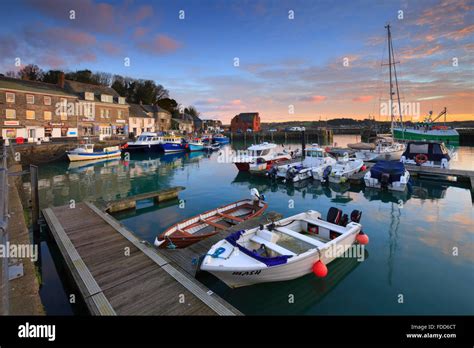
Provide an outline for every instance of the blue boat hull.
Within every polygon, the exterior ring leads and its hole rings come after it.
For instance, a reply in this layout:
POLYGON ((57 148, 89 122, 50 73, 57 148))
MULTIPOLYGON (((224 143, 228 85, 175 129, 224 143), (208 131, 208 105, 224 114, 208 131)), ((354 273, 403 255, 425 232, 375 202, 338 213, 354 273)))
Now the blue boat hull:
POLYGON ((148 144, 150 145, 130 145, 122 150, 124 151, 122 152, 157 152, 161 150, 161 144, 152 144, 154 145, 148 144))
POLYGON ((165 144, 161 144, 162 151, 163 151, 166 153, 177 152, 181 152, 186 151, 187 148, 186 148, 185 144, 169 143, 163 143, 165 144))
POLYGON ((204 145, 189 144, 189 149, 191 152, 196 151, 203 151, 204 149, 204 145))
POLYGON ((215 142, 221 144, 226 144, 230 142, 229 138, 225 137, 223 138, 213 138, 213 142, 215 142))

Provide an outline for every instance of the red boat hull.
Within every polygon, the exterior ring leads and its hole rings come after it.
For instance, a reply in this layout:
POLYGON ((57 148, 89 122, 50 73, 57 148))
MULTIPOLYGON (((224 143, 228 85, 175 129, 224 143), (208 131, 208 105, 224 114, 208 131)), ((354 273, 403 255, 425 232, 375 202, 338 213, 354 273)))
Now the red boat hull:
MULTIPOLYGON (((284 157, 278 157, 280 158, 275 158, 271 160, 266 161, 267 164, 267 168, 271 168, 274 163, 278 163, 280 162, 289 160, 288 158, 284 157)), ((249 163, 247 162, 237 162, 235 164, 239 171, 249 171, 249 163)))

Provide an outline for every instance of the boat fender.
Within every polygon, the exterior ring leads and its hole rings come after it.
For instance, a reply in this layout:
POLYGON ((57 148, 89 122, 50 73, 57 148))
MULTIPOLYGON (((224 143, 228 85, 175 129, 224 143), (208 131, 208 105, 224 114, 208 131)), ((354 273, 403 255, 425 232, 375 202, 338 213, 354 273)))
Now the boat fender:
POLYGON ((357 242, 362 245, 367 245, 369 242, 369 238, 364 232, 360 231, 358 235, 356 237, 357 242))
POLYGON ((320 260, 319 260, 315 263, 314 263, 312 268, 313 272, 317 277, 322 278, 326 277, 328 273, 328 270, 326 265, 320 260))

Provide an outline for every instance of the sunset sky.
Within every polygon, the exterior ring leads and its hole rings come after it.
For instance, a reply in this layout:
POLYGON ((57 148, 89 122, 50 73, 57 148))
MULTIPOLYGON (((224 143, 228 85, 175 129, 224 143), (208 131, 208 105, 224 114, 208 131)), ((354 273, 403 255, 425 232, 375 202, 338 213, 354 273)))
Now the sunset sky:
POLYGON ((254 0, 145 1, 65 0, 4 0, 0 13, 0 73, 15 70, 15 59, 20 57, 22 65, 35 64, 46 70, 51 68, 68 70, 89 69, 156 81, 169 90, 171 97, 185 105, 194 105, 202 114, 202 118, 216 118, 228 123, 232 116, 241 112, 259 111, 263 121, 314 120, 342 117, 366 118, 369 114, 385 121, 385 116, 379 117, 380 101, 388 97, 388 66, 380 67, 382 58, 387 59, 385 24, 391 23, 401 90, 405 102, 420 103, 422 116, 432 109, 436 114, 446 105, 449 120, 474 120, 474 35, 474 1, 458 0, 382 1, 254 0), (75 19, 70 19, 70 10, 75 10, 75 19), (130 59, 130 66, 124 66, 125 57, 130 59), (294 105, 294 114, 289 113, 289 105, 294 105), (294 11, 294 19, 289 19, 289 11, 294 11), (184 19, 179 18, 180 10, 184 11, 184 19), (239 66, 234 66, 235 58, 239 58, 239 66))

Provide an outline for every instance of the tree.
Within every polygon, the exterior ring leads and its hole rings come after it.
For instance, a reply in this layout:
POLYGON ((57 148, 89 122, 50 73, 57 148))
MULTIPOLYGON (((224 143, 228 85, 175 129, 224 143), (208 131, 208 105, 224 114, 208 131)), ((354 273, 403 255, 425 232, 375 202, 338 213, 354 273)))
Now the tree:
POLYGON ((173 114, 174 111, 177 110, 178 104, 176 101, 176 100, 168 98, 164 98, 157 101, 157 105, 162 108, 168 111, 173 114))
POLYGON ((199 117, 200 114, 194 106, 187 106, 189 107, 185 108, 185 113, 190 115, 194 117, 199 117))
POLYGON ((59 75, 63 72, 59 70, 49 70, 43 75, 42 82, 57 84, 59 79, 59 75))
POLYGON ((22 79, 34 81, 40 81, 42 78, 44 73, 38 66, 33 64, 29 64, 24 67, 18 72, 18 76, 22 79))
POLYGON ((113 81, 111 85, 111 89, 112 88, 120 95, 126 97, 127 101, 129 101, 128 94, 128 83, 125 78, 119 75, 114 75, 113 77, 113 81))
POLYGON ((112 74, 104 72, 96 72, 92 74, 91 79, 95 84, 105 86, 111 86, 113 79, 112 74))
POLYGON ((93 77, 92 71, 85 69, 86 70, 81 70, 74 72, 67 73, 65 77, 66 79, 75 81, 80 82, 93 84, 97 84, 93 77))

